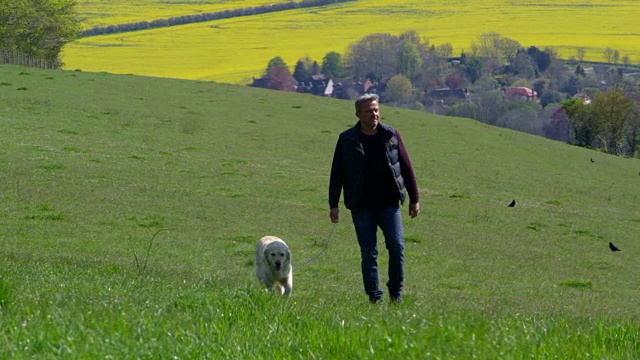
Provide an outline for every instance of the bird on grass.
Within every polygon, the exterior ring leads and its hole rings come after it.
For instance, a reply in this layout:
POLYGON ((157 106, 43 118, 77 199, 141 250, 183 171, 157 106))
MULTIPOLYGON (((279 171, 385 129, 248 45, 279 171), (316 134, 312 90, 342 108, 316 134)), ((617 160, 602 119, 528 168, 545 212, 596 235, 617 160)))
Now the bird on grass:
POLYGON ((508 206, 509 207, 514 207, 516 204, 515 198, 508 206))
POLYGON ((615 252, 616 251, 621 251, 618 247, 611 242, 609 242, 609 246, 610 250, 615 252))
POLYGON ((590 160, 593 164, 595 162, 592 157, 591 159, 590 157, 590 160))

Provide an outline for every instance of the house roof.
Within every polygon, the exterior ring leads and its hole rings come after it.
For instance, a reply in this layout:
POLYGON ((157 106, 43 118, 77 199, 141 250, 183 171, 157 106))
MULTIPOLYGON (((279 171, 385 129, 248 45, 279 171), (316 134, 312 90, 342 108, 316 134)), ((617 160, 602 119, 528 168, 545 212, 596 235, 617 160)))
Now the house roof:
POLYGON ((503 93, 507 96, 518 96, 531 97, 535 97, 537 96, 537 92, 529 88, 525 87, 512 87, 510 88, 506 88, 503 93))

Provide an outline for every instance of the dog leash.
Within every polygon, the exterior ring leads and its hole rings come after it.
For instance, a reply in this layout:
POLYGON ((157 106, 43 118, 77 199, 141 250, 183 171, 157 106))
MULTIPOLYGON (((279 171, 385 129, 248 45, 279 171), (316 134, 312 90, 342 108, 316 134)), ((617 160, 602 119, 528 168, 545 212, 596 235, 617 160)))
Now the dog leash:
POLYGON ((311 258, 303 263, 298 265, 299 264, 295 264, 296 267, 299 267, 304 266, 310 263, 320 256, 324 251, 329 242, 336 227, 337 223, 333 223, 332 227, 328 236, 324 243, 323 243, 319 252, 311 258))

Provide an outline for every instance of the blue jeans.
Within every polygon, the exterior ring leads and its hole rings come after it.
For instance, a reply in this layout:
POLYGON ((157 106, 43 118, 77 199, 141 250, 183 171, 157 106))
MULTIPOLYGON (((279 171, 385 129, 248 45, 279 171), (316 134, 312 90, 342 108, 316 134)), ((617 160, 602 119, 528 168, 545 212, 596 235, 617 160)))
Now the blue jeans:
POLYGON ((377 261, 378 252, 377 243, 377 227, 382 230, 385 240, 385 244, 389 254, 388 280, 387 286, 392 299, 401 297, 404 278, 404 244, 402 222, 400 208, 397 204, 391 206, 350 210, 361 251, 361 264, 365 293, 372 299, 380 298, 383 294, 379 287, 379 281, 377 261))

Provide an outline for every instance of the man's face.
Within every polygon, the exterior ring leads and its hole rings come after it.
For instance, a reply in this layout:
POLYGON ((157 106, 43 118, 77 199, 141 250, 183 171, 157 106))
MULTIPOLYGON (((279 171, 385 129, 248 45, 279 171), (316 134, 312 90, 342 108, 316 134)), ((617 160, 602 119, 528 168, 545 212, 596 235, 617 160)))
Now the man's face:
POLYGON ((379 119, 380 115, 378 102, 374 100, 371 101, 363 102, 360 107, 360 109, 356 112, 356 116, 357 116, 363 129, 371 131, 375 129, 379 123, 379 119))

